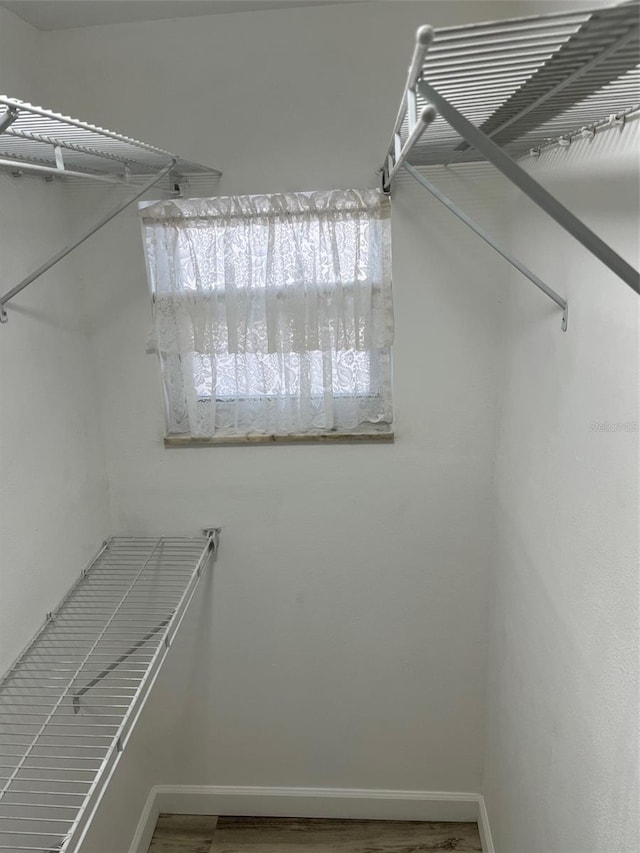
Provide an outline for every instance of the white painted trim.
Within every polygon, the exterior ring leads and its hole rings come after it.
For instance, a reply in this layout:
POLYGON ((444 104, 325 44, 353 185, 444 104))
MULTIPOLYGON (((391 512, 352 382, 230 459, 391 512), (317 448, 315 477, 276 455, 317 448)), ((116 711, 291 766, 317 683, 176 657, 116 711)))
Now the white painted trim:
POLYGON ((195 809, 195 813, 217 815, 231 814, 238 815, 413 820, 464 821, 477 819, 479 795, 474 793, 371 790, 367 789, 280 788, 213 786, 157 786, 156 799, 160 812, 184 813, 189 809, 195 809))
POLYGON ((478 805, 478 816, 477 821, 482 845, 483 853, 496 853, 492 837, 488 813, 483 795, 480 795, 478 805))
POLYGON ((147 853, 149 847, 153 836, 160 812, 157 796, 156 787, 151 789, 144 807, 135 833, 129 849, 129 853, 147 853))
POLYGON ((478 821, 484 853, 494 853, 486 810, 482 796, 472 792, 446 792, 367 789, 207 786, 170 786, 158 785, 151 790, 130 848, 129 853, 147 853, 155 824, 160 813, 332 818, 406 820, 454 822, 478 821))

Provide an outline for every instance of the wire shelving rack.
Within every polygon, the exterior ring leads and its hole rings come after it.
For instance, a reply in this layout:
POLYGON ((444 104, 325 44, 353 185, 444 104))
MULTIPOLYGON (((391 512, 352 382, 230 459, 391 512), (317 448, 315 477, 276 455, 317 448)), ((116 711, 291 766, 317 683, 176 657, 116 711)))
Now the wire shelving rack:
POLYGON ((630 1, 589 11, 555 13, 437 29, 427 26, 419 27, 404 90, 381 171, 383 189, 390 192, 394 179, 402 168, 556 304, 562 310, 562 329, 566 332, 568 321, 568 300, 539 278, 447 197, 418 167, 487 161, 499 171, 632 289, 640 294, 640 273, 531 176, 516 160, 526 153, 539 157, 542 149, 558 143, 568 148, 577 136, 590 139, 603 129, 619 126, 640 115, 640 3, 636 0, 630 1))
POLYGON ((206 538, 114 538, 106 542, 98 556, 48 619, 30 644, 0 682, 0 851, 49 853, 77 851, 127 742, 200 579, 217 552, 219 527, 205 530, 206 538))
POLYGON ((190 179, 220 178, 220 171, 182 158, 165 150, 109 130, 0 94, 0 170, 19 178, 25 173, 33 173, 49 180, 92 182, 120 186, 132 192, 127 198, 38 268, 0 296, 0 324, 8 321, 5 305, 30 284, 49 270, 124 210, 154 187, 174 195, 184 195, 190 179))

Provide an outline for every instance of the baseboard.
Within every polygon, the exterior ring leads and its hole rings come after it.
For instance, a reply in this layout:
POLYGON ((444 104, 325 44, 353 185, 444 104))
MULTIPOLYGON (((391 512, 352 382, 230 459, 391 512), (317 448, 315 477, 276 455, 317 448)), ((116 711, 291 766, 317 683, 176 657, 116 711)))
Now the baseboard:
MULTIPOLYGON (((476 820, 481 827, 481 812, 484 805, 481 795, 476 793, 357 789, 207 786, 160 786, 153 787, 147 801, 129 853, 147 853, 158 813, 332 818, 440 821, 464 822, 476 820)), ((487 846, 484 853, 495 853, 492 846, 487 846)), ((490 839, 487 820, 485 834, 490 839)))
POLYGON ((144 807, 135 833, 129 849, 129 853, 147 853, 149 847, 153 836, 160 812, 155 786, 151 790, 148 796, 144 807))
POLYGON ((477 821, 482 845, 483 853, 496 853, 492 837, 488 814, 484 797, 480 795, 478 805, 478 816, 477 821))

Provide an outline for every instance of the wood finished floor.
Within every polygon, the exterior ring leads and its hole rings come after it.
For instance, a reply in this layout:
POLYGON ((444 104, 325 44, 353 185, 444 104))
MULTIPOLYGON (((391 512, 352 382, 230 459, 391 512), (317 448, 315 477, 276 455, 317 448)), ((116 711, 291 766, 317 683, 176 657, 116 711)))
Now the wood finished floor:
POLYGON ((148 853, 210 853, 213 841, 215 828, 218 818, 209 816, 160 814, 148 853))
POLYGON ((209 817, 176 815, 161 815, 148 853, 446 853, 481 853, 482 848, 476 823, 438 823, 278 818, 222 817, 218 819, 209 817))

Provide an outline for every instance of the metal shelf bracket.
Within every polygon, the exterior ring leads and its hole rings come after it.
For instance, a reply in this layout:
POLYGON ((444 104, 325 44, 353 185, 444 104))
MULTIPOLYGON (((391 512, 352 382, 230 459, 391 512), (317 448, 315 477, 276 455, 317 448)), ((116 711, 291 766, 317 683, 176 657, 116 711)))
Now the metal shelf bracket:
POLYGON ((490 138, 461 114, 451 103, 423 80, 418 82, 418 88, 422 96, 436 107, 439 114, 456 130, 458 134, 477 150, 528 197, 637 293, 640 293, 640 274, 606 243, 523 169, 490 138))
POLYGON ((210 543, 210 547, 213 553, 217 555, 219 544, 219 540, 222 528, 218 526, 219 527, 211 527, 203 528, 202 532, 204 536, 208 538, 210 543))
POLYGON ((41 276, 165 177, 171 174, 172 194, 179 195, 185 192, 190 176, 221 176, 220 171, 181 158, 165 150, 92 124, 0 94, 0 170, 6 170, 16 178, 31 172, 50 181, 55 178, 97 181, 130 189, 134 194, 84 232, 69 246, 64 248, 13 288, 0 296, 0 323, 7 323, 6 304, 27 286, 41 276))
POLYGON ((403 166, 406 171, 459 219, 537 287, 562 309, 562 331, 566 331, 567 327, 568 305, 566 300, 544 282, 527 267, 502 247, 492 236, 460 209, 438 188, 409 164, 405 162, 403 166))
POLYGON ((30 284, 49 270, 142 196, 174 169, 176 161, 172 160, 168 165, 137 189, 135 193, 126 200, 110 211, 96 223, 86 230, 72 243, 57 253, 19 283, 0 297, 0 324, 8 323, 8 316, 5 308, 6 304, 30 284))

